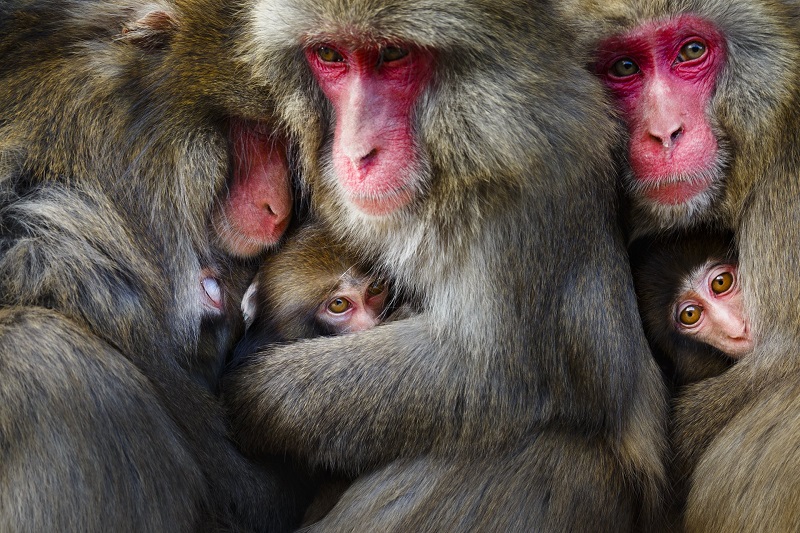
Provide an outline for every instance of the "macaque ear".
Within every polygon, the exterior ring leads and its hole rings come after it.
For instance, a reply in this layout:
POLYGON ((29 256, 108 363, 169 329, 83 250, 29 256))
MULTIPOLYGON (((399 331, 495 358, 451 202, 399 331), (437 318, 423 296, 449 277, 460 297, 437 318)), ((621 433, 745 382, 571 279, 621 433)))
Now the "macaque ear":
POLYGON ((152 11, 137 20, 125 24, 122 29, 121 33, 120 40, 130 43, 142 49, 149 50, 155 50, 163 48, 167 45, 178 28, 178 21, 174 14, 167 11, 152 11))

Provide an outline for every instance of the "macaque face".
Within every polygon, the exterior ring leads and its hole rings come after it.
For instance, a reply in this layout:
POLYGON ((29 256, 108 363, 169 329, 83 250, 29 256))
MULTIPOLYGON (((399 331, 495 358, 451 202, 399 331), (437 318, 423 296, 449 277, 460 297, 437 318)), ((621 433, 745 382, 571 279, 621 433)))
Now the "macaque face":
POLYGON ((679 332, 716 348, 734 359, 738 359, 753 351, 753 342, 748 319, 744 313, 742 293, 738 278, 738 266, 726 263, 706 263, 692 275, 678 297, 672 311, 674 325, 679 332))
POLYGON ((432 74, 432 56, 426 51, 399 43, 377 46, 369 43, 359 46, 331 41, 306 49, 306 58, 323 92, 333 106, 336 115, 332 151, 332 165, 338 189, 349 204, 362 213, 374 216, 388 215, 404 207, 416 197, 423 181, 412 119, 415 105, 421 93, 428 84, 432 74))
POLYGON ((631 168, 627 180, 629 192, 635 203, 664 214, 677 207, 694 211, 706 208, 710 203, 715 191, 721 187, 725 156, 722 152, 709 118, 711 100, 726 57, 726 42, 713 24, 694 16, 682 16, 677 18, 645 24, 626 34, 613 37, 600 44, 595 68, 598 75, 612 92, 629 130, 628 160, 631 168))
POLYGON ((316 313, 316 319, 334 334, 340 334, 366 330, 378 325, 382 320, 382 314, 385 308, 388 294, 387 283, 382 279, 367 278, 362 280, 343 280, 334 293, 321 304, 316 313))
POLYGON ((245 258, 255 256, 278 242, 289 224, 292 212, 292 194, 286 152, 286 142, 267 127, 242 121, 233 121, 230 127, 230 134, 232 141, 232 175, 228 188, 228 195, 216 208, 213 217, 213 227, 218 236, 218 241, 224 250, 233 256, 245 258))

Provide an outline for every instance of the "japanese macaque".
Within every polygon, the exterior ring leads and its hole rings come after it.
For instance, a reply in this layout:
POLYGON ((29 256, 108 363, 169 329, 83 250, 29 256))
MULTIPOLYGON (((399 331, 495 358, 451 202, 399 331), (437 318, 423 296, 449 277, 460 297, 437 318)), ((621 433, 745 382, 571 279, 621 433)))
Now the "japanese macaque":
POLYGON ((632 246, 631 260, 638 301, 646 332, 657 358, 661 358, 674 385, 682 385, 718 375, 734 362, 752 352, 754 344, 748 318, 745 314, 735 249, 729 235, 704 232, 692 232, 651 239, 643 239, 632 246))
POLYGON ((227 350, 243 327, 237 306, 253 268, 248 259, 277 243, 288 224, 293 205, 284 138, 276 127, 267 82, 247 75, 247 69, 231 52, 228 36, 239 24, 235 10, 225 3, 200 0, 157 2, 85 0, 8 0, 0 5, 0 378, 0 440, 4 456, 0 486, 0 531, 123 531, 284 530, 298 524, 304 504, 281 460, 255 466, 232 445, 223 411, 215 395, 227 350))
MULTIPOLYGON (((392 293, 387 279, 361 259, 345 244, 337 241, 320 223, 310 222, 303 226, 284 243, 278 251, 266 257, 244 297, 242 304, 248 330, 236 350, 246 352, 272 342, 294 340, 326 335, 337 335, 367 330, 389 319, 396 320, 414 312, 409 304, 396 308, 397 295, 392 293)), ((349 485, 349 480, 342 476, 331 476, 326 472, 317 472, 315 498, 305 513, 303 522, 309 524, 318 520, 332 508, 349 485)))
POLYGON ((612 148, 619 139, 599 82, 579 65, 564 60, 552 69, 554 44, 563 58, 578 53, 569 26, 560 24, 548 4, 490 0, 372 2, 351 0, 336 2, 258 0, 245 13, 249 41, 243 49, 260 78, 272 80, 278 109, 298 146, 297 163, 317 216, 420 306, 419 314, 356 333, 253 348, 222 383, 238 441, 250 452, 289 454, 312 468, 324 468, 356 478, 333 509, 310 529, 330 531, 619 530, 645 524, 661 500, 666 399, 664 387, 641 327, 623 237, 617 223, 612 148))
POLYGON ((254 330, 263 330, 281 340, 294 340, 322 335, 336 335, 366 330, 380 324, 388 311, 389 297, 389 285, 386 279, 377 272, 371 273, 368 265, 320 225, 312 224, 303 227, 286 242, 279 251, 266 257, 244 297, 243 307, 246 323, 254 325, 254 330))
POLYGON ((745 310, 755 334, 753 353, 722 374, 684 389, 676 402, 674 425, 678 495, 687 499, 678 506, 685 510, 684 528, 689 531, 777 531, 794 529, 800 521, 800 462, 793 452, 800 424, 800 393, 796 379, 800 366, 800 317, 793 302, 800 300, 798 199, 800 195, 800 153, 797 149, 797 133, 800 129, 800 4, 795 1, 750 0, 665 2, 574 0, 562 4, 597 53, 592 67, 610 90, 629 133, 626 159, 631 163, 627 176, 633 206, 630 221, 635 236, 663 228, 690 227, 707 221, 732 230, 737 244, 745 310))

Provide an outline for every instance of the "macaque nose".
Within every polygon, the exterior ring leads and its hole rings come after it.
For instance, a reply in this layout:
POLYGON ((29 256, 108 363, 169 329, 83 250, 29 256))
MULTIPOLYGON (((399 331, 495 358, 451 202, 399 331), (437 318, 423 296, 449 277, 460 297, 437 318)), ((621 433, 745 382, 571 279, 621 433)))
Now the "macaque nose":
POLYGON ((264 213, 264 218, 267 224, 271 225, 278 230, 284 229, 288 224, 291 217, 291 199, 280 198, 276 201, 270 201, 272 197, 269 198, 265 198, 261 206, 264 213))
POLYGON ((667 149, 675 145, 677 141, 684 131, 683 124, 673 125, 675 124, 666 126, 651 125, 648 131, 651 138, 667 149))
POLYGON ((356 171, 360 171, 365 169, 374 161, 377 156, 378 152, 378 148, 373 148, 364 155, 353 155, 349 158, 353 167, 356 171))

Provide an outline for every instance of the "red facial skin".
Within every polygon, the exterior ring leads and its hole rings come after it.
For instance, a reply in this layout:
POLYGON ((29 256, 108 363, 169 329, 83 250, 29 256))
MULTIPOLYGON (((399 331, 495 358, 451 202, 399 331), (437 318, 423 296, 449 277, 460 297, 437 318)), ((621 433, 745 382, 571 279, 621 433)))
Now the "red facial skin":
POLYGON ((233 141, 233 175, 229 187, 229 194, 215 215, 214 224, 223 247, 231 254, 240 257, 252 257, 278 242, 288 225, 292 211, 292 194, 290 185, 285 142, 261 131, 258 126, 235 120, 231 126, 231 137, 233 141))
POLYGON ((627 34, 609 39, 600 44, 597 71, 614 95, 629 129, 629 163, 644 199, 658 204, 675 205, 687 202, 707 189, 715 178, 714 166, 719 147, 706 113, 726 54, 724 39, 712 24, 691 15, 647 24, 627 34), (700 43, 706 50, 698 57, 686 56, 687 45, 694 50, 692 43, 700 43), (620 72, 615 66, 633 66, 620 72))
POLYGON ((350 47, 333 42, 320 46, 313 46, 306 50, 307 60, 323 92, 333 105, 336 116, 332 153, 334 170, 340 187, 348 201, 363 214, 378 216, 390 214, 409 204, 415 198, 417 177, 415 170, 418 158, 413 137, 412 116, 415 102, 430 80, 432 72, 432 56, 424 51, 399 45, 360 47, 350 47), (408 52, 399 58, 398 51, 408 52))
POLYGON ((359 284, 354 281, 345 281, 339 286, 338 291, 321 305, 316 314, 317 320, 325 324, 336 334, 341 334, 367 330, 381 323, 381 315, 385 308, 388 292, 381 281, 380 292, 375 291, 377 281, 373 280, 366 282, 362 280, 359 284), (336 312, 331 308, 336 308, 337 303, 344 311, 336 312))
POLYGON ((736 265, 728 264, 706 264, 689 281, 691 287, 680 295, 674 308, 674 323, 679 332, 718 349, 732 358, 738 359, 752 352, 754 344, 749 325, 749 321, 744 312, 742 295, 738 277, 738 269, 736 265), (728 289, 723 291, 713 290, 713 281, 725 273, 732 274, 733 282, 728 289), (681 321, 682 312, 690 306, 694 306, 692 315, 694 323, 689 325, 681 321))

